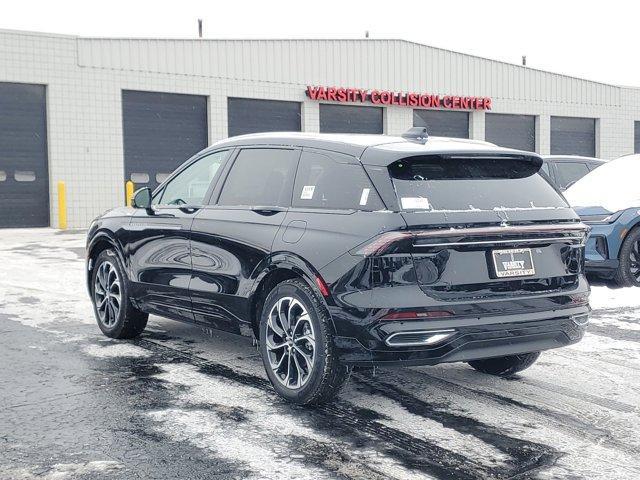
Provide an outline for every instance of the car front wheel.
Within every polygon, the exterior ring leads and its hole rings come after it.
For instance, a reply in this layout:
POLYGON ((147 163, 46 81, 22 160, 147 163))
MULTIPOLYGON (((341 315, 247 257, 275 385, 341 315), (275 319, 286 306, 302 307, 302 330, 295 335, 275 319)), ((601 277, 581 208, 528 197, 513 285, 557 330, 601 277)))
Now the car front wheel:
POLYGON ((136 337, 142 333, 146 326, 148 318, 148 314, 141 312, 134 307, 129 298, 127 281, 120 260, 114 251, 109 249, 101 252, 95 261, 92 272, 91 283, 92 302, 98 326, 106 336, 119 339, 128 339, 136 337))
POLYGON ((276 392, 288 401, 305 405, 321 404, 332 400, 337 394, 348 378, 349 372, 346 366, 340 364, 335 352, 331 319, 319 296, 303 280, 293 279, 281 283, 272 290, 265 301, 260 321, 260 351, 267 374, 276 392))
POLYGON ((620 286, 624 287, 629 286, 640 286, 640 227, 637 227, 628 233, 621 247, 619 257, 619 266, 614 278, 615 282, 620 286))

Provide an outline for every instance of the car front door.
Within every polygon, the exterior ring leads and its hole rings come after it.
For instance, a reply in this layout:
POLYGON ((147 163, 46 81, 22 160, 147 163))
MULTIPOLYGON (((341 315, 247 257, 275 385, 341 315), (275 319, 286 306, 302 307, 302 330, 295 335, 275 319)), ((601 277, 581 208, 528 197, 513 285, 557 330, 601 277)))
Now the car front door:
POLYGON ((229 154, 229 149, 201 156, 182 168, 154 195, 151 210, 137 209, 127 228, 125 247, 125 257, 128 261, 132 283, 133 296, 143 310, 178 319, 193 321, 191 298, 189 292, 189 285, 192 273, 190 235, 191 225, 197 213, 202 207, 204 200, 211 191, 220 172, 220 168, 229 154))
POLYGON ((195 320, 218 329, 239 333, 249 319, 248 297, 253 283, 253 273, 268 261, 275 235, 283 221, 290 204, 294 177, 301 149, 282 147, 244 147, 237 150, 230 166, 224 174, 224 184, 215 190, 209 205, 201 209, 196 216, 192 225, 191 244, 193 271, 190 289, 195 320))

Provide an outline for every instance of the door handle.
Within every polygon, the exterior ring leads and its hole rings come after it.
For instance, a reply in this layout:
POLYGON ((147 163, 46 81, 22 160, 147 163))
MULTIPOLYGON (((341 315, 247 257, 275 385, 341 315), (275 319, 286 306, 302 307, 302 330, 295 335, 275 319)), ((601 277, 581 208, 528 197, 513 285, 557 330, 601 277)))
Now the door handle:
POLYGON ((184 213, 191 214, 196 212, 202 207, 192 206, 182 206, 178 209, 184 213))
POLYGON ((251 210, 259 214, 269 216, 269 215, 273 215, 277 213, 286 211, 287 209, 283 207, 275 206, 252 206, 251 210))

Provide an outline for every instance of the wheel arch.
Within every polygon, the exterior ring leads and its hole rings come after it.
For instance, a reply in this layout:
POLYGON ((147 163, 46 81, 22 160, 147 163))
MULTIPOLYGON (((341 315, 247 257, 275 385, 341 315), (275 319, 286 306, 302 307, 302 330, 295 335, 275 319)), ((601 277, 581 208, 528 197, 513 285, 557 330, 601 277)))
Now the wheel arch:
POLYGON ((275 286, 284 281, 291 279, 299 279, 303 281, 318 295, 325 307, 328 309, 327 300, 320 290, 317 283, 317 279, 322 278, 318 272, 307 262, 299 256, 288 253, 279 253, 271 256, 257 275, 250 297, 249 308, 251 327, 256 338, 260 338, 258 329, 259 325, 260 314, 265 301, 268 295, 275 286))
POLYGON ((103 230, 95 233, 87 246, 86 253, 86 279, 88 291, 91 291, 91 277, 94 266, 94 261, 104 250, 113 249, 123 265, 125 265, 124 258, 120 247, 114 236, 108 230, 103 230))
MULTIPOLYGON (((616 251, 615 258, 620 258, 621 249, 624 242, 628 237, 632 233, 640 228, 640 209, 635 208, 633 209, 629 209, 629 213, 633 212, 629 220, 625 224, 622 230, 623 234, 616 243, 616 251)), ((626 215, 626 213, 622 215, 626 215)))

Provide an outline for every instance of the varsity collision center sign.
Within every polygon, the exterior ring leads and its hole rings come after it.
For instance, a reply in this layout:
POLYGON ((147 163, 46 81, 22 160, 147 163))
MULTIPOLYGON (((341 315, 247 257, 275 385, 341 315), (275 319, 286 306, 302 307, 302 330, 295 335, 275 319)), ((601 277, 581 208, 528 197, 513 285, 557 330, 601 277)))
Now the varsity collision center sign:
POLYGON ((440 108, 456 110, 491 110, 492 99, 488 97, 440 95, 413 92, 407 93, 382 90, 366 90, 360 89, 317 86, 307 86, 306 94, 311 100, 322 101, 333 101, 343 103, 363 103, 368 102, 381 105, 411 107, 434 108, 440 108))

